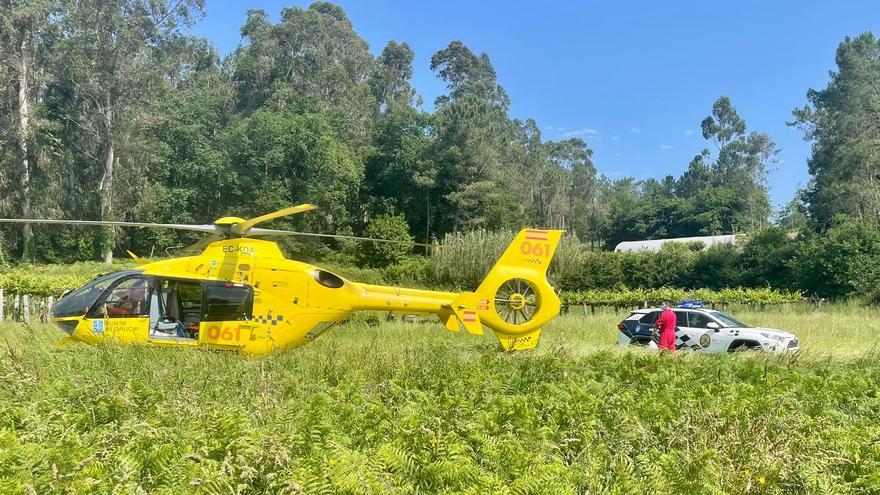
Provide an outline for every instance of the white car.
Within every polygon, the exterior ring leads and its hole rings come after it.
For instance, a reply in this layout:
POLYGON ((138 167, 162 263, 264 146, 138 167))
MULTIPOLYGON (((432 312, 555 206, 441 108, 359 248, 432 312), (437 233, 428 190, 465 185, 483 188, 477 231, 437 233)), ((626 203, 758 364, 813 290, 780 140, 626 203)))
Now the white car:
MULTIPOLYGON (((775 329, 748 326, 723 312, 703 307, 698 303, 689 303, 672 308, 676 316, 676 349, 684 349, 710 353, 721 353, 742 350, 761 350, 776 353, 793 353, 799 351, 799 342, 794 334, 775 329)), ((624 346, 635 345, 656 345, 657 338, 652 335, 652 329, 661 311, 658 307, 634 310, 628 317, 618 324, 618 345, 624 346)))

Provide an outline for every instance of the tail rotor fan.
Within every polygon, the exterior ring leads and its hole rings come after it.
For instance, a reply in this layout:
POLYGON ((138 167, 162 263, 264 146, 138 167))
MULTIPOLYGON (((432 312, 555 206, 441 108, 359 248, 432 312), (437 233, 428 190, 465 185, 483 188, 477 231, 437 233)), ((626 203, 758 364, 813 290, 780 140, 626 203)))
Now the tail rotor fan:
POLYGON ((501 285, 496 292, 494 299, 494 303, 496 314, 507 323, 513 325, 522 325, 532 320, 540 307, 540 302, 536 290, 529 281, 517 278, 508 280, 501 285))

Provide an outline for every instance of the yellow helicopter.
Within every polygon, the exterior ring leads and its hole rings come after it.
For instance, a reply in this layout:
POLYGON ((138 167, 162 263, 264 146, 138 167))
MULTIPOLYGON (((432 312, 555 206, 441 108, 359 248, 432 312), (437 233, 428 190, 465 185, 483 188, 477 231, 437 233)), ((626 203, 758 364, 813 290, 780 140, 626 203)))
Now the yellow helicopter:
POLYGON ((95 278, 81 287, 65 294, 52 309, 53 320, 72 340, 93 343, 111 339, 122 343, 185 346, 232 350, 251 355, 265 354, 309 343, 357 310, 376 310, 407 314, 437 314, 447 330, 458 332, 463 327, 469 334, 482 335, 483 324, 493 330, 505 350, 525 350, 537 346, 542 326, 559 314, 560 301, 545 276, 563 230, 522 229, 475 291, 457 293, 364 284, 350 281, 316 266, 285 258, 276 243, 252 238, 258 236, 313 235, 331 237, 348 237, 254 227, 262 222, 311 210, 317 207, 306 203, 247 220, 235 217, 220 218, 211 225, 167 224, 70 220, 4 219, 0 222, 91 225, 182 229, 213 234, 199 244, 206 246, 200 255, 148 262, 128 252, 141 265, 136 269, 119 271, 95 278))

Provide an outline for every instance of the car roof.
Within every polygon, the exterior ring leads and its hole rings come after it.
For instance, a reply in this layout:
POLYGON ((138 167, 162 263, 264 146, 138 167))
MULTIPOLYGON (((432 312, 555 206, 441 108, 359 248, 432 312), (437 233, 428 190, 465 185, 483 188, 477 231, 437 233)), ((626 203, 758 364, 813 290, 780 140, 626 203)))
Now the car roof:
MULTIPOLYGON (((698 308, 692 308, 674 307, 674 306, 669 308, 675 311, 693 311, 704 312, 715 311, 711 308, 706 307, 698 308)), ((653 308, 641 308, 633 310, 632 313, 634 314, 636 313, 645 314, 656 311, 661 311, 661 308, 657 307, 653 308)))

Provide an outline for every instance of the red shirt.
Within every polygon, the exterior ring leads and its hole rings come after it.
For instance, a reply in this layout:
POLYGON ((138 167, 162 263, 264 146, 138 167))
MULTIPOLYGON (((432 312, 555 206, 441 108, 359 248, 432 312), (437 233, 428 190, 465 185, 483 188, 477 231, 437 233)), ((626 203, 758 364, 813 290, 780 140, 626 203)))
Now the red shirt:
POLYGON ((658 318, 654 326, 660 330, 660 333, 673 332, 673 334, 676 324, 676 316, 670 308, 665 309, 658 318))

